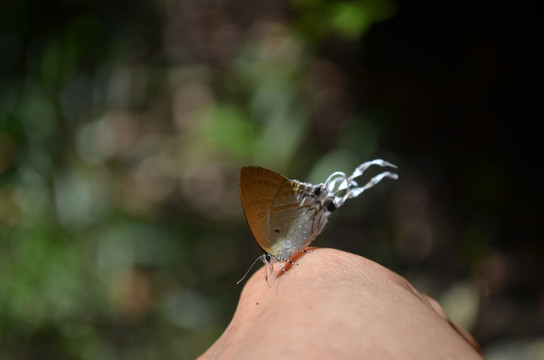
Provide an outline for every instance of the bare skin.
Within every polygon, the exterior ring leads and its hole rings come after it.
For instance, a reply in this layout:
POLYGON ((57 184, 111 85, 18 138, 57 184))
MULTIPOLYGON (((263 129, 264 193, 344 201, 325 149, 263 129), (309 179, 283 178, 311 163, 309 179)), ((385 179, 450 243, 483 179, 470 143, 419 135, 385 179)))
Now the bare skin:
POLYGON ((332 249, 317 249, 308 254, 302 254, 294 259, 301 265, 285 267, 290 272, 286 275, 275 265, 275 272, 265 281, 262 269, 254 274, 245 285, 235 314, 230 324, 220 338, 202 355, 200 359, 322 359, 482 359, 477 344, 470 335, 450 322, 437 302, 419 292, 401 276, 363 257, 332 249))

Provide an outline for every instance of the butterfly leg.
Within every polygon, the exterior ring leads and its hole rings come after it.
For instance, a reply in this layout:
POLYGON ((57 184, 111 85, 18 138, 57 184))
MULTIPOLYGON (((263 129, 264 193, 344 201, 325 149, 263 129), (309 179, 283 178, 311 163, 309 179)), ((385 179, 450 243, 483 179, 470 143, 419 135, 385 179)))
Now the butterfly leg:
POLYGON ((291 260, 282 257, 276 256, 277 263, 281 270, 286 274, 288 274, 287 270, 281 265, 280 260, 286 262, 287 262, 292 265, 299 265, 298 263, 290 261, 291 260))
MULTIPOLYGON (((268 268, 265 264, 265 280, 268 286, 270 287, 270 284, 268 282, 268 268)), ((273 266, 270 262, 268 265, 270 266, 270 272, 272 275, 273 270, 273 266)))

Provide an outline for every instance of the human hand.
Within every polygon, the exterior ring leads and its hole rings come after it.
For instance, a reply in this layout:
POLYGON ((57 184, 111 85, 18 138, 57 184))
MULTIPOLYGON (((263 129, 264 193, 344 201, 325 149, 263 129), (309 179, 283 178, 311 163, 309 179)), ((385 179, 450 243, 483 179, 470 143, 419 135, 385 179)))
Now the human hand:
POLYGON ((301 266, 285 266, 289 272, 287 276, 277 267, 266 283, 262 270, 257 271, 247 282, 242 292, 238 307, 230 324, 220 338, 202 355, 200 359, 274 359, 283 358, 372 359, 482 359, 478 345, 468 333, 451 323, 436 301, 420 293, 402 277, 378 264, 360 256, 333 249, 317 249, 308 254, 302 253, 295 259, 301 266))

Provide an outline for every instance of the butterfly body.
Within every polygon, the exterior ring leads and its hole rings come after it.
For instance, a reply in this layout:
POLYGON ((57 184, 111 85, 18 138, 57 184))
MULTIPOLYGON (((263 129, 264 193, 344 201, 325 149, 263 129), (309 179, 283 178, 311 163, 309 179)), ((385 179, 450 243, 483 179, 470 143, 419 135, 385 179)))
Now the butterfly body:
POLYGON ((257 243, 266 254, 281 259, 289 259, 297 252, 308 246, 319 234, 327 222, 331 212, 331 207, 326 207, 327 194, 320 187, 294 180, 290 180, 275 172, 267 169, 252 166, 242 168, 240 175, 240 195, 246 217, 257 243))

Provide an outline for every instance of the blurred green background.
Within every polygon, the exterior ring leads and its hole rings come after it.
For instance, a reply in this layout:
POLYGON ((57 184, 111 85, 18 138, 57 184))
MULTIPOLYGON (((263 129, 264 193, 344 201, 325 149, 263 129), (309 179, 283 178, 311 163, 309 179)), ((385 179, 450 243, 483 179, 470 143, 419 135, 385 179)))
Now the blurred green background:
POLYGON ((349 202, 335 215, 315 246, 333 247, 363 255, 400 273, 443 305, 449 315, 478 339, 488 359, 544 359, 544 253, 541 221, 542 183, 535 175, 541 135, 530 125, 542 119, 534 74, 541 65, 537 58, 542 42, 536 40, 537 13, 526 3, 494 5, 382 0, 201 1, 197 0, 115 1, 57 0, 0 1, 0 359, 192 359, 216 341, 232 317, 242 286, 234 285, 259 253, 244 218, 238 195, 238 170, 248 164, 265 166, 302 181, 323 182, 332 170, 351 172, 358 163, 380 157, 399 165, 399 181, 386 181, 359 198, 349 202))

